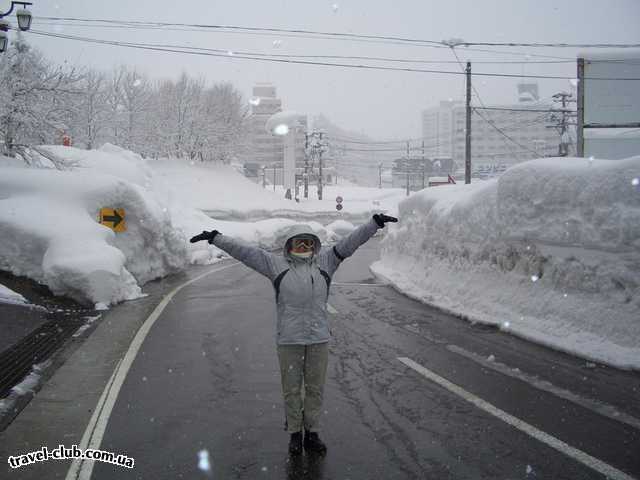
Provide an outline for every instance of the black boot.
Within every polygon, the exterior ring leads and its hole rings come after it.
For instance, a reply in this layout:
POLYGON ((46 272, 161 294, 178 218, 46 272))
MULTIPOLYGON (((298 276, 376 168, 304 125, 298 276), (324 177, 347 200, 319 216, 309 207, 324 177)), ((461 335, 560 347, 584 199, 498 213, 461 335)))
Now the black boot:
POLYGON ((323 455, 327 453, 327 448, 324 442, 320 438, 317 432, 307 431, 305 429, 304 448, 309 452, 317 453, 323 455))
POLYGON ((292 455, 300 455, 302 452, 302 447, 303 441, 302 432, 294 432, 296 433, 291 433, 290 437, 289 448, 289 453, 292 455))

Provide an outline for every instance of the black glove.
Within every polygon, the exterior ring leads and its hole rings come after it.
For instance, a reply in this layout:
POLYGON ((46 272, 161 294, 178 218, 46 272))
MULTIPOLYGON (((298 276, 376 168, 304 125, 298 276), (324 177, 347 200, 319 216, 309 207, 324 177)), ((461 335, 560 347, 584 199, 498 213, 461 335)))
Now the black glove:
POLYGON ((214 230, 210 232, 204 231, 200 234, 193 237, 190 240, 191 243, 195 243, 199 241, 206 240, 211 244, 216 235, 217 235, 221 232, 214 230))
POLYGON ((375 214, 374 213, 373 218, 379 227, 379 228, 383 228, 385 223, 390 222, 398 222, 398 219, 394 217, 385 215, 386 214, 375 214))

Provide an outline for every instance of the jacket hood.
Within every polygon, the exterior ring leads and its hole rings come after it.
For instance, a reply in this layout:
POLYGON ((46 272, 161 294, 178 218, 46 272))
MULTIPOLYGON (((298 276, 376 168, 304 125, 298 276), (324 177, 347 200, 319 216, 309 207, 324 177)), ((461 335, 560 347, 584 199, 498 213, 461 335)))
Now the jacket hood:
POLYGON ((310 237, 314 239, 314 257, 317 256, 321 248, 321 242, 319 237, 314 232, 308 224, 294 224, 287 229, 284 234, 284 239, 283 254, 286 259, 293 259, 289 252, 292 239, 296 237, 310 237))

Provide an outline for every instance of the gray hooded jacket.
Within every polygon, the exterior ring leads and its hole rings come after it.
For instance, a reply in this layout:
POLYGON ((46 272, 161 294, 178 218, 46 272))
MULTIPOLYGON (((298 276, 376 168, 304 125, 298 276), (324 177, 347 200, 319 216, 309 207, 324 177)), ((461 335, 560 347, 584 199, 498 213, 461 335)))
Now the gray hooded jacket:
POLYGON ((215 236, 213 244, 244 264, 269 278, 274 285, 277 308, 277 331, 276 340, 278 345, 303 344, 303 345, 327 342, 330 337, 326 306, 332 277, 342 260, 352 255, 356 249, 373 236, 379 227, 373 219, 359 227, 332 247, 321 248, 321 241, 306 224, 294 225, 287 234, 282 255, 275 254, 230 237, 220 234, 215 236), (315 238, 315 254, 309 259, 301 259, 290 255, 289 246, 292 239, 298 236, 309 236, 315 238))

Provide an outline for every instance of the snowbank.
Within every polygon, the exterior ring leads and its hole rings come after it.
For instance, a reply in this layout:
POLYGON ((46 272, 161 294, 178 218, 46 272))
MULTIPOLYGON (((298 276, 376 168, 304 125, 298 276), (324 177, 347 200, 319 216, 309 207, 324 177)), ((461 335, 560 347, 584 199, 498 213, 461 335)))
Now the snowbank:
POLYGON ((456 185, 427 189, 408 198, 399 207, 400 223, 393 227, 383 243, 382 259, 372 267, 375 272, 409 295, 476 321, 496 324, 516 334, 561 350, 624 368, 640 369, 640 188, 634 180, 640 172, 640 157, 617 161, 558 158, 535 160, 514 166, 498 179, 469 185, 456 185))
POLYGON ((0 285, 0 304, 23 305, 27 305, 28 302, 23 296, 1 284, 0 285))
POLYGON ((0 269, 28 277, 48 286, 55 294, 67 295, 81 302, 107 305, 141 296, 141 284, 183 268, 187 262, 186 238, 174 228, 166 208, 141 186, 110 174, 100 172, 113 168, 144 183, 145 175, 142 168, 133 165, 131 159, 124 159, 121 151, 116 155, 101 151, 86 151, 60 146, 65 150, 55 153, 79 162, 79 168, 67 171, 10 167, 2 168, 0 179, 0 269), (125 208, 127 231, 117 234, 97 222, 100 207, 125 208))

